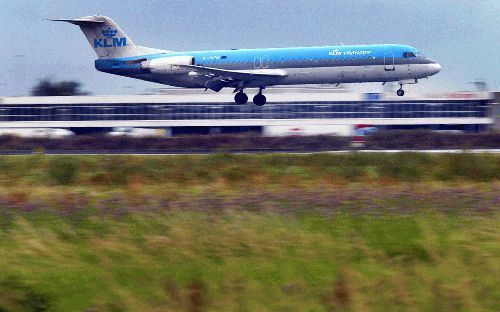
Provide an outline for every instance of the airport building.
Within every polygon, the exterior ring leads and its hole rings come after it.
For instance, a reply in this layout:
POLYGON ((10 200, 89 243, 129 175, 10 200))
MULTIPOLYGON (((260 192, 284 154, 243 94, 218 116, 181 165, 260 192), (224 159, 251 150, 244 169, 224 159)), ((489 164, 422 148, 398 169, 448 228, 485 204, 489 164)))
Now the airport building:
POLYGON ((404 97, 398 97, 391 93, 349 93, 338 89, 312 88, 278 88, 265 90, 270 102, 261 108, 252 104, 235 105, 231 93, 217 93, 180 89, 172 89, 156 95, 104 96, 44 97, 20 97, 0 98, 0 128, 60 128, 69 129, 78 134, 109 131, 113 128, 124 127, 165 129, 168 135, 223 133, 256 132, 271 136, 290 135, 351 135, 355 126, 361 124, 373 126, 379 129, 429 129, 439 131, 463 131, 478 132, 492 129, 495 124, 494 94, 487 92, 458 92, 447 94, 409 94, 404 97))
POLYGON ((494 127, 496 130, 500 130, 500 92, 494 92, 493 114, 493 116, 495 119, 495 123, 494 127))

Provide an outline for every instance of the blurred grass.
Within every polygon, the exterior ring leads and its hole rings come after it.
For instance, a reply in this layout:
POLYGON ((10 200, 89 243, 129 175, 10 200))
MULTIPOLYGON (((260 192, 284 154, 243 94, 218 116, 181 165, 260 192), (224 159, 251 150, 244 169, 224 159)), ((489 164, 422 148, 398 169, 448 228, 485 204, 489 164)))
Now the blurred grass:
POLYGON ((457 154, 453 155, 408 154, 284 155, 134 156, 52 156, 0 157, 0 311, 194 311, 400 311, 498 311, 500 299, 499 269, 500 257, 499 198, 500 157, 495 155, 457 154))
POLYGON ((0 157, 0 185, 9 186, 14 184, 25 185, 53 185, 122 186, 131 183, 160 184, 174 184, 181 187, 219 182, 224 182, 229 185, 241 182, 259 186, 295 184, 307 184, 324 180, 340 182, 376 182, 382 180, 388 180, 406 182, 431 181, 494 181, 500 179, 500 156, 493 154, 476 154, 468 153, 433 155, 414 153, 388 154, 351 153, 343 155, 329 154, 294 155, 281 154, 261 155, 242 155, 220 154, 204 156, 48 156, 41 155, 10 157, 0 157))
POLYGON ((95 311, 258 311, 267 310, 312 311, 347 310, 357 311, 416 310, 451 311, 496 311, 500 297, 498 291, 499 236, 498 215, 483 217, 456 217, 439 214, 408 216, 389 215, 378 217, 343 215, 324 217, 309 215, 290 217, 252 213, 217 215, 175 212, 164 214, 137 214, 117 219, 100 219, 90 217, 81 223, 71 223, 65 218, 44 214, 18 216, 10 229, 1 231, 0 250, 0 308, 4 311, 83 311, 91 307, 95 311))

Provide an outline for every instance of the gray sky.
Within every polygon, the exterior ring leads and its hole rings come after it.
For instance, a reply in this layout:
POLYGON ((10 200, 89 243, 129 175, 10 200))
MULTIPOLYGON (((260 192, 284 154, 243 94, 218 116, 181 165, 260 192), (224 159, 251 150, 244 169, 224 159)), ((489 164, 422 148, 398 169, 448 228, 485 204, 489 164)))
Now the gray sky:
POLYGON ((78 27, 69 24, 46 22, 45 18, 72 18, 95 14, 107 15, 113 18, 138 45, 177 51, 220 49, 229 48, 253 48, 360 44, 399 43, 414 46, 443 65, 442 72, 417 86, 407 86, 407 90, 438 91, 471 90, 473 86, 469 83, 477 78, 485 79, 491 89, 500 90, 500 0, 352 0, 348 1, 332 0, 168 0, 105 0, 0 0, 0 95, 19 95, 24 93, 40 79, 46 77, 77 80, 84 84, 84 89, 96 94, 140 93, 160 85, 105 74, 95 71, 93 62, 96 56, 78 27))

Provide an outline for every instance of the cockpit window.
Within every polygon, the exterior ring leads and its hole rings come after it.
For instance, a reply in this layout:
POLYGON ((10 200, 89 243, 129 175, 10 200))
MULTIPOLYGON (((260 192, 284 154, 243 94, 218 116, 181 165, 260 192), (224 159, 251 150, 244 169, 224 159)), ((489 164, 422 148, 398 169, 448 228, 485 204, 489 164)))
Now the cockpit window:
POLYGON ((403 58, 413 58, 417 56, 412 52, 404 52, 403 54, 403 58))

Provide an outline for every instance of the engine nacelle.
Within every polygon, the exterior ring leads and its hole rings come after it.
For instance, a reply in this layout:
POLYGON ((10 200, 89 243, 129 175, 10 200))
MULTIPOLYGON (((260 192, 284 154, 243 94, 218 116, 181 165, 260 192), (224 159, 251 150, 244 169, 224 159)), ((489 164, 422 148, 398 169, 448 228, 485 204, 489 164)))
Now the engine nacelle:
POLYGON ((178 65, 195 65, 195 58, 191 56, 173 56, 171 57, 165 57, 151 60, 141 63, 141 69, 154 74, 168 74, 185 73, 190 71, 189 69, 183 68, 178 65))

